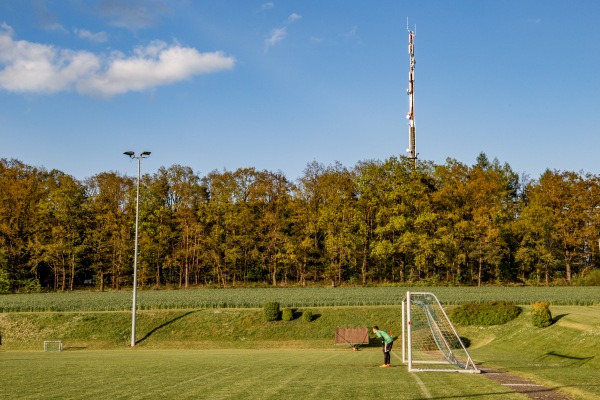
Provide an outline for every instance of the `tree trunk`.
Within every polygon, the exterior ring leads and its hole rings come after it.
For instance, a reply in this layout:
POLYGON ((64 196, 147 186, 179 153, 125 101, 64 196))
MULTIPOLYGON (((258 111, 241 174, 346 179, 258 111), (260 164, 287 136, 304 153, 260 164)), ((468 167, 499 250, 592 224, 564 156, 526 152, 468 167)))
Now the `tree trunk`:
POLYGON ((189 251, 190 253, 189 246, 189 229, 187 225, 186 224, 185 231, 184 249, 185 259, 185 270, 184 287, 187 289, 189 286, 189 251))
POLYGON ((61 285, 61 291, 64 291, 66 286, 66 263, 64 259, 64 257, 61 257, 62 276, 61 285))
POLYGON ((160 289, 161 285, 161 279, 160 272, 161 264, 159 260, 156 265, 156 288, 159 289, 160 289))
POLYGON ((569 284, 571 283, 571 273, 572 273, 570 261, 571 257, 570 252, 569 250, 566 250, 566 274, 566 279, 569 284))
POLYGON ((103 292, 104 292, 104 275, 102 271, 99 272, 100 282, 100 291, 103 292))
POLYGON ((478 264, 478 287, 481 287, 482 269, 482 257, 480 253, 478 264))
POLYGON ((368 241, 368 237, 365 237, 365 242, 363 246, 363 257, 361 269, 362 281, 363 285, 367 284, 366 283, 367 267, 368 247, 369 245, 368 241))
POLYGON ((71 259, 71 267, 70 286, 70 291, 73 291, 74 287, 75 266, 75 256, 73 252, 71 259))

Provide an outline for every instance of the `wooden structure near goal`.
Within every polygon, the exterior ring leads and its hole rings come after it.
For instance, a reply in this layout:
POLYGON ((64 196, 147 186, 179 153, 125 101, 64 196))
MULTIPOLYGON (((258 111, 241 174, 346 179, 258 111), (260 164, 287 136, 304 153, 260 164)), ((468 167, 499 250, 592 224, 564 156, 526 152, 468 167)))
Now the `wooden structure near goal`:
POLYGON ((367 327, 336 327, 335 334, 334 344, 349 345, 353 350, 357 350, 362 345, 369 345, 369 336, 367 327))

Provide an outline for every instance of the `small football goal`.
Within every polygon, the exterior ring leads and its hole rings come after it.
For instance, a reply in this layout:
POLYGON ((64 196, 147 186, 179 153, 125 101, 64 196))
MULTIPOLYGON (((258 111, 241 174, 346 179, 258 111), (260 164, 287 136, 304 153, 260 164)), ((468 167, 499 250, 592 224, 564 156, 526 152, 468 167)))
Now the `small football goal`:
POLYGON ((61 352, 62 350, 62 341, 58 340, 46 340, 48 341, 44 341, 44 352, 61 352))
POLYGON ((402 303, 402 362, 408 365, 409 372, 459 372, 476 373, 480 372, 471 358, 464 344, 437 298, 433 293, 423 292, 408 292, 402 303))

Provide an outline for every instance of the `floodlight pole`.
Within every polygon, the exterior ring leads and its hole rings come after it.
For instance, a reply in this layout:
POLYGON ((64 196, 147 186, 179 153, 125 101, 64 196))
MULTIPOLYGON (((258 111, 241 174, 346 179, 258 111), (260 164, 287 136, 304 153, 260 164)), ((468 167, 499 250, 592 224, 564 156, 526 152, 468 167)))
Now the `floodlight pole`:
POLYGON ((136 205, 135 232, 134 259, 133 293, 132 310, 132 324, 131 347, 134 347, 136 343, 136 322, 137 300, 137 269, 138 247, 138 237, 139 215, 139 201, 141 170, 141 159, 150 157, 151 152, 145 151, 136 156, 134 152, 129 151, 123 153, 132 159, 136 159, 138 164, 137 175, 136 205))

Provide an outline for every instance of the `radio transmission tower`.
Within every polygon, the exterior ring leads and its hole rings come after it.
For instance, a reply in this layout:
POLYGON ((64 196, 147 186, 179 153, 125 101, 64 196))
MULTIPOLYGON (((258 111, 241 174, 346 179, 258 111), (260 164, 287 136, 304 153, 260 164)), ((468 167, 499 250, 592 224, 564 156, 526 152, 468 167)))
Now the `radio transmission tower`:
POLYGON ((408 50, 410 57, 409 86, 407 92, 409 96, 409 110, 407 115, 409 130, 409 146, 407 150, 409 159, 413 160, 413 167, 416 167, 417 154, 416 151, 416 128, 415 123, 414 100, 414 71, 415 67, 414 48, 414 38, 416 34, 416 24, 414 32, 408 28, 408 17, 407 19, 407 26, 409 42, 408 50))

